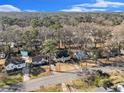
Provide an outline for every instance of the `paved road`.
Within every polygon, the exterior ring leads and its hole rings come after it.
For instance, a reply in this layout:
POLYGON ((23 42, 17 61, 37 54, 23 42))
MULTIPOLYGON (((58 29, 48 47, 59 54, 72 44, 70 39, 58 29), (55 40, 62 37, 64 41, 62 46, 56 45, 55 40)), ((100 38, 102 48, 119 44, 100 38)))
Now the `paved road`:
POLYGON ((44 86, 54 85, 57 84, 67 82, 71 80, 73 80, 77 78, 79 78, 79 77, 75 72, 72 72, 68 73, 57 73, 53 75, 40 78, 31 80, 29 81, 24 82, 24 84, 23 84, 26 92, 27 91, 32 91, 36 89, 38 89, 44 86))

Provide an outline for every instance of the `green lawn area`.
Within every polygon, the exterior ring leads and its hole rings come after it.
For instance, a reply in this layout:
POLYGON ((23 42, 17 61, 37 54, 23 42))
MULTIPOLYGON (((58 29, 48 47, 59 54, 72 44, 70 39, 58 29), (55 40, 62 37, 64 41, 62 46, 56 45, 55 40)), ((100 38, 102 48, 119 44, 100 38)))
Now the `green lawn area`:
POLYGON ((54 85, 49 87, 43 88, 37 90, 31 91, 34 92, 62 92, 61 85, 59 83, 58 85, 54 85))
POLYGON ((0 79, 0 87, 2 87, 8 85, 16 84, 17 83, 22 82, 22 75, 20 74, 16 74, 18 75, 11 75, 7 76, 9 75, 5 76, 1 76, 0 79))

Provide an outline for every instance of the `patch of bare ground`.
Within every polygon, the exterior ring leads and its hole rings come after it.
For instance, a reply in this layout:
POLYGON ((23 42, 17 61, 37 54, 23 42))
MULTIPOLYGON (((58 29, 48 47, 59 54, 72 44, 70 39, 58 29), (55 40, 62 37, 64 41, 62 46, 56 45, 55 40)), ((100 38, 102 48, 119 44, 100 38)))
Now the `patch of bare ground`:
POLYGON ((75 68, 74 64, 69 64, 61 63, 57 63, 56 66, 56 71, 59 71, 57 72, 62 71, 69 71, 76 70, 76 66, 75 68))

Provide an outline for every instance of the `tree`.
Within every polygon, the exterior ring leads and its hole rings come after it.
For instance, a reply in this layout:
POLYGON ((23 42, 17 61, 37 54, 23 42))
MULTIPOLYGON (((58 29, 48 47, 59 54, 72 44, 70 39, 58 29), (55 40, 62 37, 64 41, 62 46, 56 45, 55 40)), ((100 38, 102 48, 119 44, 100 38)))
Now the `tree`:
POLYGON ((123 46, 124 40, 124 23, 120 24, 122 25, 115 26, 112 33, 111 44, 113 47, 118 48, 118 51, 120 55, 120 53, 121 48, 124 48, 123 46))
POLYGON ((24 43, 23 47, 26 49, 31 48, 32 50, 34 40, 37 39, 38 32, 37 29, 31 28, 30 29, 23 31, 22 36, 22 43, 24 43))
POLYGON ((37 26, 42 26, 42 23, 40 19, 32 19, 30 23, 30 25, 34 28, 39 27, 37 26))
POLYGON ((49 57, 48 59, 49 63, 49 66, 51 64, 51 60, 49 59, 53 58, 51 57, 55 55, 56 49, 56 42, 55 41, 51 39, 48 39, 44 41, 43 44, 42 49, 42 53, 43 53, 49 57))

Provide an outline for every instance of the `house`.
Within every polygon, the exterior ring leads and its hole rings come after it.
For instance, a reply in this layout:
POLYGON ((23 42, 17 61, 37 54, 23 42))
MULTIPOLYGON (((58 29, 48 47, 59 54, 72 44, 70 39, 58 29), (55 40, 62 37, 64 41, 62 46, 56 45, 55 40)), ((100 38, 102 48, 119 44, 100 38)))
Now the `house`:
POLYGON ((6 71, 10 71, 19 70, 23 69, 26 65, 25 61, 20 59, 19 60, 17 59, 11 58, 13 59, 8 59, 5 63, 5 67, 6 71))
POLYGON ((53 60, 57 62, 60 62, 58 61, 63 62, 70 60, 71 59, 69 55, 67 50, 65 49, 58 49, 58 51, 57 51, 55 56, 53 60))
POLYGON ((47 57, 46 59, 44 56, 38 55, 39 56, 32 57, 32 63, 30 63, 34 66, 47 65, 48 63, 47 57))
POLYGON ((84 51, 79 50, 74 53, 74 58, 79 59, 77 60, 87 59, 88 57, 87 53, 84 51))

